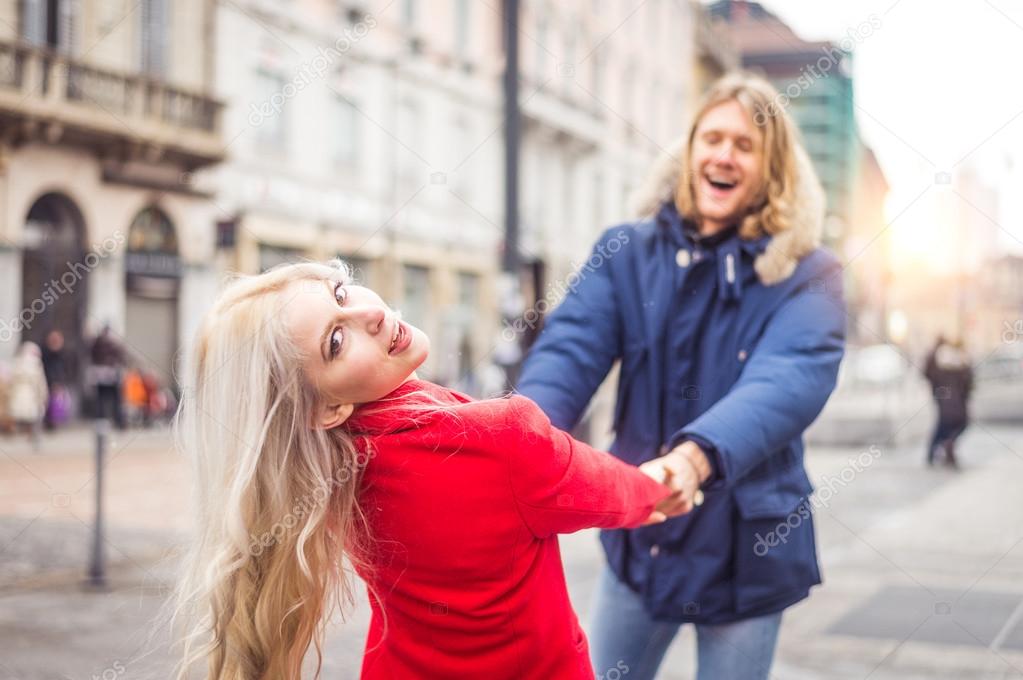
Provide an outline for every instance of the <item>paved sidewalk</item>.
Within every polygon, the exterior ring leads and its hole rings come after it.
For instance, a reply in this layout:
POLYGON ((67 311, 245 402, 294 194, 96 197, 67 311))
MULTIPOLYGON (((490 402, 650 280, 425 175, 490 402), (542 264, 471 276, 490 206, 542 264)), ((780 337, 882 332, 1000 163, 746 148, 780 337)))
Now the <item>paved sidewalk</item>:
MULTIPOLYGON (((1023 678, 1023 508, 1018 497, 1023 480, 1023 428, 973 427, 962 440, 963 472, 923 469, 917 449, 813 448, 808 455, 809 467, 818 490, 816 514, 825 583, 806 601, 787 612, 773 678, 777 680, 841 679, 880 680, 1023 678)), ((173 557, 166 551, 183 536, 184 465, 155 435, 135 441, 109 463, 113 591, 101 594, 83 591, 77 584, 81 571, 72 566, 83 554, 81 523, 65 514, 71 511, 87 520, 88 487, 64 509, 51 506, 14 541, 15 549, 0 550, 0 574, 17 577, 0 590, 0 679, 38 680, 54 678, 167 678, 172 664, 164 635, 151 626, 173 577, 173 557), (8 558, 24 553, 29 567, 9 568, 8 558)), ((26 522, 59 491, 88 481, 88 455, 46 451, 36 457, 0 457, 0 528, 26 522)), ((594 532, 584 532, 561 539, 573 601, 584 622, 602 560, 594 532)), ((368 609, 362 601, 349 622, 333 626, 324 659, 324 678, 357 678, 368 609)), ((694 635, 685 627, 672 647, 660 677, 664 680, 692 679, 694 635)))

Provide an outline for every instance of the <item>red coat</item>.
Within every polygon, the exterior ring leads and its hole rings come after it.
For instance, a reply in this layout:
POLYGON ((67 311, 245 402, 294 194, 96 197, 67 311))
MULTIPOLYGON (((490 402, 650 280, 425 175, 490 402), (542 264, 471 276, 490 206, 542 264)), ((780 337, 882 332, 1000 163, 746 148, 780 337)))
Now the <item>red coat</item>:
POLYGON ((423 401, 422 392, 446 403, 465 404, 449 412, 430 412, 413 424, 406 415, 372 414, 364 406, 348 423, 352 433, 366 434, 372 456, 365 471, 359 499, 371 533, 368 566, 358 570, 369 586, 373 614, 362 669, 362 680, 424 679, 593 679, 587 644, 569 599, 556 535, 591 527, 635 527, 644 521, 667 490, 638 470, 555 429, 536 405, 522 397, 472 402, 468 398, 424 381, 409 381, 386 398, 392 406, 423 401))

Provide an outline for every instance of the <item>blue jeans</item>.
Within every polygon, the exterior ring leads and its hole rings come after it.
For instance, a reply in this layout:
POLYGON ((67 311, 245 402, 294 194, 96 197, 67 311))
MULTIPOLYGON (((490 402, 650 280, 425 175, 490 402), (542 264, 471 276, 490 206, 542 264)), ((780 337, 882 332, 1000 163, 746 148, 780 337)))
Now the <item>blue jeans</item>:
MULTIPOLYGON (((591 616, 590 648, 592 661, 597 680, 653 680, 665 655, 681 624, 654 621, 645 610, 640 596, 619 580, 611 570, 605 568, 595 594, 591 616)), ((721 625, 697 624, 697 680, 766 680, 769 676, 779 631, 782 612, 721 625)))

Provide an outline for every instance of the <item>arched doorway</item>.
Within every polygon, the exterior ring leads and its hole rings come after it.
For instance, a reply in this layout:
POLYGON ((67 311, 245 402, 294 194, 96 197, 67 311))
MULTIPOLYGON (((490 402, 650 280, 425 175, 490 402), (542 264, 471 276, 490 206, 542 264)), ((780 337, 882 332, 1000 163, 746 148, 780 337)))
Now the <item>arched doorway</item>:
POLYGON ((134 219, 129 230, 125 256, 126 321, 125 334, 129 352, 135 363, 146 369, 155 371, 165 386, 174 387, 174 365, 177 346, 177 319, 181 269, 176 231, 168 216, 155 205, 142 210, 134 219))
POLYGON ((77 397, 86 348, 83 334, 87 305, 87 288, 90 270, 86 256, 84 219, 76 204, 63 193, 47 193, 35 201, 28 212, 22 232, 21 307, 19 322, 21 341, 32 341, 42 347, 50 330, 60 331, 64 335, 66 352, 66 381, 77 397))

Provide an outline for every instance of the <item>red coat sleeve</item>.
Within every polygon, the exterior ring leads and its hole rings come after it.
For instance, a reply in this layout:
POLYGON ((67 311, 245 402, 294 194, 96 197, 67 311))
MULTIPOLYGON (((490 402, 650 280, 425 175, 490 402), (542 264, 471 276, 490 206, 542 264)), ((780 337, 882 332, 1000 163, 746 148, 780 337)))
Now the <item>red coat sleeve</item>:
POLYGON ((542 538, 558 533, 569 533, 589 527, 614 528, 638 526, 648 518, 657 502, 670 494, 669 490, 632 466, 576 440, 564 432, 555 428, 538 406, 524 397, 514 396, 509 400, 500 440, 506 448, 511 486, 517 507, 525 523, 535 536, 542 538))

